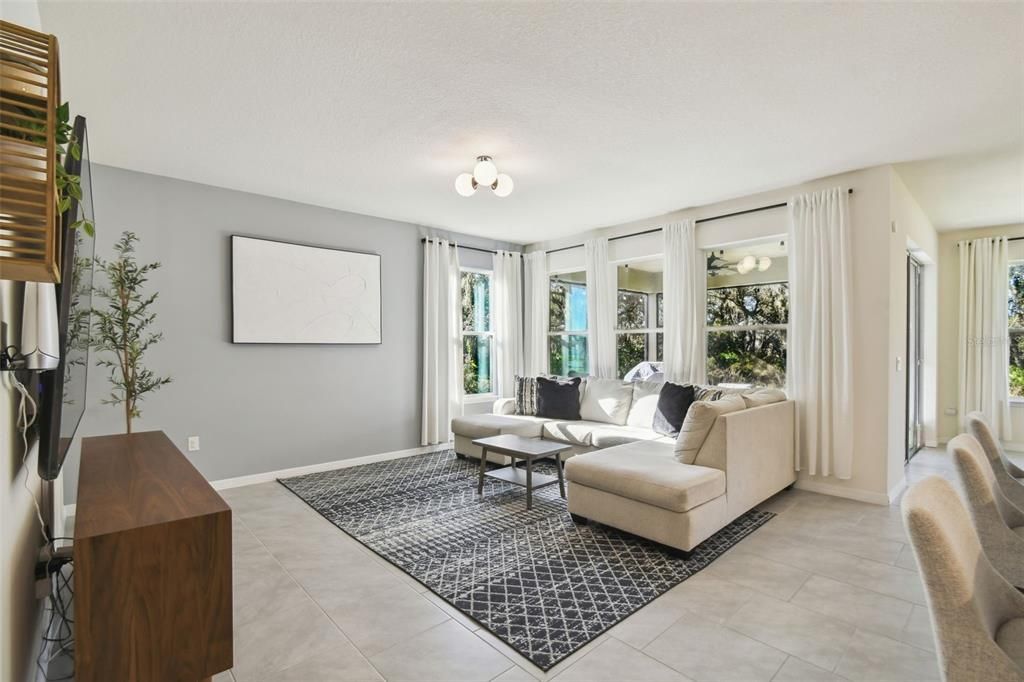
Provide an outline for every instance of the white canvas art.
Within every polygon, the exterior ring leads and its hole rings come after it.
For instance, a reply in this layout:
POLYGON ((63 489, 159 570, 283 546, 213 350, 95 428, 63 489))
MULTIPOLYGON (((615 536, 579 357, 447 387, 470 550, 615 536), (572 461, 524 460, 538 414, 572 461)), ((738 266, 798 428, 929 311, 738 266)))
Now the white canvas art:
POLYGON ((314 247, 232 235, 233 342, 241 343, 381 344, 381 299, 380 256, 321 247, 314 247))

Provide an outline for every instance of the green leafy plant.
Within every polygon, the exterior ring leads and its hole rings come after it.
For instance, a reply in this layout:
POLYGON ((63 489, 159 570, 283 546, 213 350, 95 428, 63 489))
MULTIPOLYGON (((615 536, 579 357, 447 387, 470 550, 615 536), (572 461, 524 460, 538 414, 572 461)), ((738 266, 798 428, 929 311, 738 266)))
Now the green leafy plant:
MULTIPOLYGON (((70 208, 72 198, 81 201, 82 197, 81 180, 80 176, 67 171, 64 164, 59 161, 68 153, 76 160, 81 160, 81 145, 74 133, 73 127, 70 121, 70 113, 69 102, 64 102, 57 110, 56 140, 58 159, 56 166, 55 184, 58 190, 58 211, 62 214, 70 208)), ((95 231, 94 224, 89 219, 81 218, 70 225, 72 229, 83 229, 89 236, 94 236, 95 231)))
MULTIPOLYGON (((57 160, 55 171, 55 184, 58 191, 57 202, 58 213, 63 214, 70 208, 72 198, 81 201, 82 197, 81 180, 80 176, 67 171, 63 162, 65 156, 69 154, 76 160, 81 160, 81 144, 75 135, 71 121, 69 103, 65 102, 56 109, 56 120, 55 137, 57 160)), ((0 131, 4 136, 27 141, 37 145, 46 146, 46 118, 45 111, 32 107, 20 106, 14 102, 11 111, 18 128, 7 126, 0 122, 0 131)), ((94 236, 94 223, 87 219, 80 219, 71 224, 72 229, 82 228, 89 236, 94 236)))
POLYGON ((145 395, 171 382, 172 378, 157 376, 143 365, 143 356, 150 347, 161 340, 163 334, 150 331, 157 316, 151 309, 159 293, 144 296, 142 291, 150 272, 162 267, 159 262, 140 265, 135 260, 135 245, 139 238, 133 232, 125 231, 115 246, 116 259, 108 261, 96 256, 95 267, 107 277, 107 287, 94 289, 94 294, 108 301, 106 308, 93 309, 94 321, 92 344, 97 351, 113 354, 114 359, 102 358, 97 362, 108 369, 112 392, 102 403, 123 406, 127 434, 132 432, 132 419, 142 416, 138 405, 145 395))

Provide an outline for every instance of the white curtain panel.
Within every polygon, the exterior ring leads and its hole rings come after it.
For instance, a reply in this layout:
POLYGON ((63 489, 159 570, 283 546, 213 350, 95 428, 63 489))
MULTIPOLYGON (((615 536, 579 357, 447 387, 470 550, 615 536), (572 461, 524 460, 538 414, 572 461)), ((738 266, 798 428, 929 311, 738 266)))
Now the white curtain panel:
POLYGON ((542 250, 524 254, 525 280, 525 346, 524 351, 525 371, 528 376, 536 376, 548 373, 548 337, 550 284, 547 262, 547 253, 542 250))
POLYGON ((494 335, 496 348, 497 392, 502 397, 513 397, 514 389, 514 376, 524 374, 523 283, 523 254, 498 250, 494 258, 494 335))
POLYGON ((585 241, 585 261, 587 282, 588 350, 590 374, 599 378, 615 378, 617 374, 615 331, 617 303, 617 286, 616 271, 609 262, 607 237, 602 237, 585 241))
POLYGON ((1011 439, 1009 394, 1008 295, 1008 240, 1005 236, 958 242, 960 260, 958 349, 959 353, 959 412, 962 421, 970 411, 981 411, 1003 440, 1011 439))
POLYGON ((800 470, 805 463, 809 474, 847 479, 851 477, 853 461, 851 320, 852 310, 852 261, 848 193, 839 187, 792 198, 789 202, 789 272, 790 310, 787 357, 787 379, 789 396, 797 402, 797 443, 795 469, 800 470))
POLYGON ((680 383, 704 384, 706 378, 705 355, 705 334, 706 264, 703 254, 696 245, 694 220, 687 219, 682 222, 669 224, 663 229, 665 261, 664 266, 664 370, 667 380, 680 383))
POLYGON ((423 291, 423 365, 421 446, 448 442, 451 438, 451 418, 461 415, 462 385, 461 313, 461 284, 457 248, 446 240, 429 240, 424 243, 423 291))

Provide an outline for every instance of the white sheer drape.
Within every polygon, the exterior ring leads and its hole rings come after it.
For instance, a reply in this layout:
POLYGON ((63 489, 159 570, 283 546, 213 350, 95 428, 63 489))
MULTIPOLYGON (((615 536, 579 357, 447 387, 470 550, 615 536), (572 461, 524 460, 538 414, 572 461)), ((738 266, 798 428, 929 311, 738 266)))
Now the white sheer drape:
POLYGON ((494 335, 496 347, 497 393, 502 397, 512 397, 514 392, 514 376, 524 374, 523 295, 523 254, 498 250, 494 258, 494 335))
POLYGON ((617 376, 617 365, 615 335, 617 300, 617 285, 616 272, 609 262, 607 237, 602 237, 585 241, 585 262, 587 282, 588 346, 589 368, 590 374, 600 378, 613 378, 617 376))
POLYGON ((546 251, 535 251, 524 255, 525 279, 525 345, 524 352, 525 370, 528 376, 536 376, 548 373, 548 328, 550 287, 546 251))
POLYGON ((789 271, 790 311, 787 356, 787 379, 789 396, 797 402, 797 450, 795 466, 798 471, 805 462, 808 473, 847 479, 851 477, 853 456, 851 323, 852 267, 848 194, 844 188, 832 189, 796 197, 789 201, 789 271))
POLYGON ((960 271, 959 325, 958 329, 959 413, 964 420, 971 411, 981 411, 1002 439, 1011 439, 1009 395, 1008 294, 1008 240, 1005 236, 958 242, 960 271))
POLYGON ((696 244, 694 220, 687 219, 682 222, 669 224, 663 229, 665 258, 664 267, 664 368, 666 380, 682 383, 704 384, 706 371, 704 361, 705 331, 704 322, 706 291, 706 263, 696 244))
POLYGON ((446 240, 428 240, 424 244, 423 289, 423 367, 421 445, 449 442, 451 436, 451 419, 461 414, 462 374, 460 275, 457 249, 446 240))

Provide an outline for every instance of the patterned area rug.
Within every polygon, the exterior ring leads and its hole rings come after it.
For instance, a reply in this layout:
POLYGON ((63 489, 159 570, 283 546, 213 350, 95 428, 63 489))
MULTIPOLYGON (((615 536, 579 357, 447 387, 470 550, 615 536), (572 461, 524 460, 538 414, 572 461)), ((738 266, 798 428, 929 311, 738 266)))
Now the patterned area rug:
MULTIPOLYGON (((556 484, 535 491, 533 510, 525 509, 525 489, 487 477, 482 500, 476 494, 477 461, 460 459, 450 450, 297 477, 279 481, 324 517, 476 621, 545 671, 615 624, 697 572, 775 515, 769 512, 751 511, 700 545, 687 560, 672 555, 654 543, 598 524, 578 525, 572 521, 556 484)), ((554 463, 540 462, 535 470, 554 475, 554 463)))

